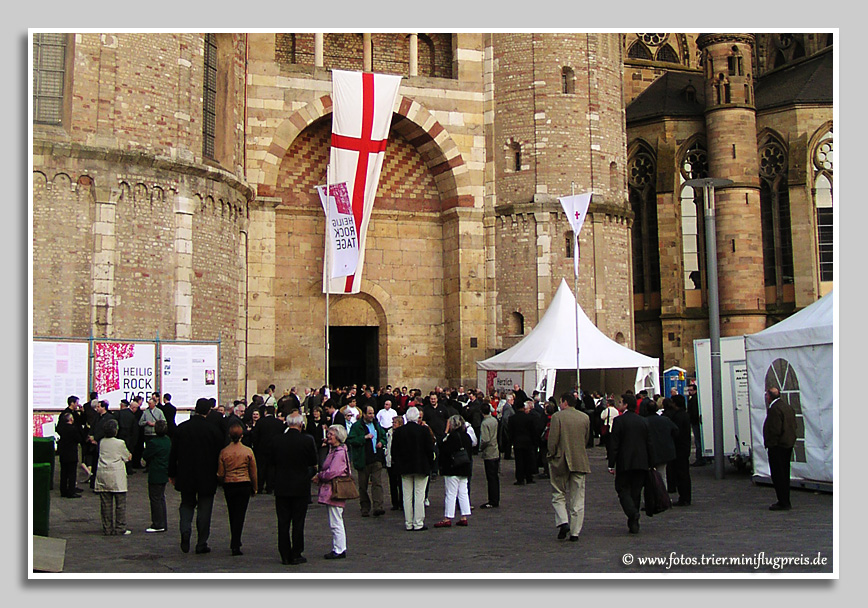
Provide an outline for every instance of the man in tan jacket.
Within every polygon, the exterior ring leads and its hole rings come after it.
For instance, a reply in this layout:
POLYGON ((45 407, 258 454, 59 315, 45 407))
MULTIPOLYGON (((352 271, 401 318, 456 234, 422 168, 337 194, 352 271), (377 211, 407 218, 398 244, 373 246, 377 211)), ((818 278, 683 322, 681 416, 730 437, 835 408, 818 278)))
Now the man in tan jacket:
POLYGON ((564 393, 560 398, 560 410, 552 416, 548 438, 548 458, 551 484, 553 488, 552 504, 555 512, 556 524, 558 528, 558 539, 565 539, 569 533, 569 541, 578 541, 584 518, 585 486, 585 475, 591 472, 586 450, 591 431, 590 420, 585 413, 576 409, 576 399, 572 393, 564 393))

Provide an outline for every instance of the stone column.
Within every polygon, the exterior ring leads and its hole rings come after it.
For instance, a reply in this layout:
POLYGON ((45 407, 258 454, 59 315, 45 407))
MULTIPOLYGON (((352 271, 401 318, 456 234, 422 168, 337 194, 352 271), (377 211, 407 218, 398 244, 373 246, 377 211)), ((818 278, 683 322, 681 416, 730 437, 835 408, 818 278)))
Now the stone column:
POLYGON ((372 37, 371 33, 363 33, 363 71, 369 72, 373 71, 372 58, 372 37))
POLYGON ((174 211, 175 215, 175 282, 174 299, 175 321, 175 340, 192 340, 192 316, 193 300, 192 296, 193 274, 193 215, 195 211, 195 200, 179 194, 175 199, 174 211))
POLYGON ((411 33, 409 36, 409 77, 418 76, 418 33, 411 33))
POLYGON ((112 310, 117 301, 114 292, 115 282, 114 268, 116 268, 118 255, 116 233, 116 205, 119 192, 112 192, 105 188, 96 189, 94 234, 93 274, 91 296, 91 321, 92 333, 95 337, 112 338, 112 310))
POLYGON ((484 306, 485 266, 483 211, 477 208, 455 207, 443 213, 444 272, 444 300, 446 368, 445 373, 447 384, 475 386, 476 382, 476 360, 484 358, 486 339, 486 311, 484 306))
POLYGON ((254 386, 254 392, 261 392, 273 380, 276 349, 276 304, 274 290, 276 255, 276 225, 275 208, 281 203, 279 198, 259 197, 249 207, 247 263, 248 272, 247 293, 247 349, 248 393, 250 384, 254 386))
POLYGON ((324 67, 324 33, 314 33, 314 63, 315 67, 321 68, 324 67))

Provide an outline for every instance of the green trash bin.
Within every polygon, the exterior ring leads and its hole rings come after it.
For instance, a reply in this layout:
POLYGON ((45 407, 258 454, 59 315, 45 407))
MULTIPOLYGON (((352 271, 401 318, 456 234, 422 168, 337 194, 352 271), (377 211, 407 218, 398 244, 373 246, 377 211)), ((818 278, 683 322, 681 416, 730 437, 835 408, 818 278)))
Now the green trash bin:
POLYGON ((49 489, 53 489, 53 483, 55 468, 55 441, 53 437, 33 437, 33 458, 34 464, 39 463, 46 463, 50 465, 49 489))
POLYGON ((47 463, 33 463, 33 535, 48 536, 49 532, 50 498, 50 487, 51 465, 47 463))

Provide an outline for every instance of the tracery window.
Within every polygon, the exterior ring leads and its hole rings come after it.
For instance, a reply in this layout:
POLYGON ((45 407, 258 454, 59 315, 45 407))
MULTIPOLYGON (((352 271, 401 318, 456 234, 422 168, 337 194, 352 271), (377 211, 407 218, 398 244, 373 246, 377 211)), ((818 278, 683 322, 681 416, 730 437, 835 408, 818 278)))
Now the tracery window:
POLYGON ((660 268, 657 223, 656 182, 656 162, 652 152, 644 146, 639 146, 630 159, 628 167, 628 179, 629 199, 634 216, 632 231, 633 269, 633 278, 634 294, 645 294, 647 304, 650 294, 660 291, 660 268))
MULTIPOLYGON (((703 200, 704 190, 682 185, 680 201, 681 205, 682 251, 684 288, 686 293, 685 305, 689 307, 701 307, 703 300, 703 286, 705 286, 705 245, 703 200)), ((695 179, 708 178, 708 162, 706 149, 699 141, 689 145, 682 159, 680 170, 681 183, 695 179)))
POLYGON ((833 192, 832 187, 833 165, 833 137, 831 128, 820 140, 813 155, 815 173, 813 193, 816 212, 817 234, 820 282, 829 282, 833 280, 834 229, 833 218, 833 192))
POLYGON ((775 302, 779 304, 783 302, 783 285, 794 284, 794 272, 789 197, 787 178, 788 163, 786 150, 780 142, 768 136, 759 151, 760 194, 764 271, 764 280, 766 287, 775 287, 775 302))

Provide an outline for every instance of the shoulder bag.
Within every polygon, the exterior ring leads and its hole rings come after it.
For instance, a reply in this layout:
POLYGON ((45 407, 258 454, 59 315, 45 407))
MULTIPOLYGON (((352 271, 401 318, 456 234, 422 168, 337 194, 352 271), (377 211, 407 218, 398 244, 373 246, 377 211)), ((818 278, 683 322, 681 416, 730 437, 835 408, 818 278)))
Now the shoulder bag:
POLYGON ((332 497, 339 500, 349 500, 359 498, 359 493, 351 474, 349 459, 345 450, 345 456, 347 460, 347 468, 348 474, 344 476, 334 478, 331 480, 332 492, 332 497))

